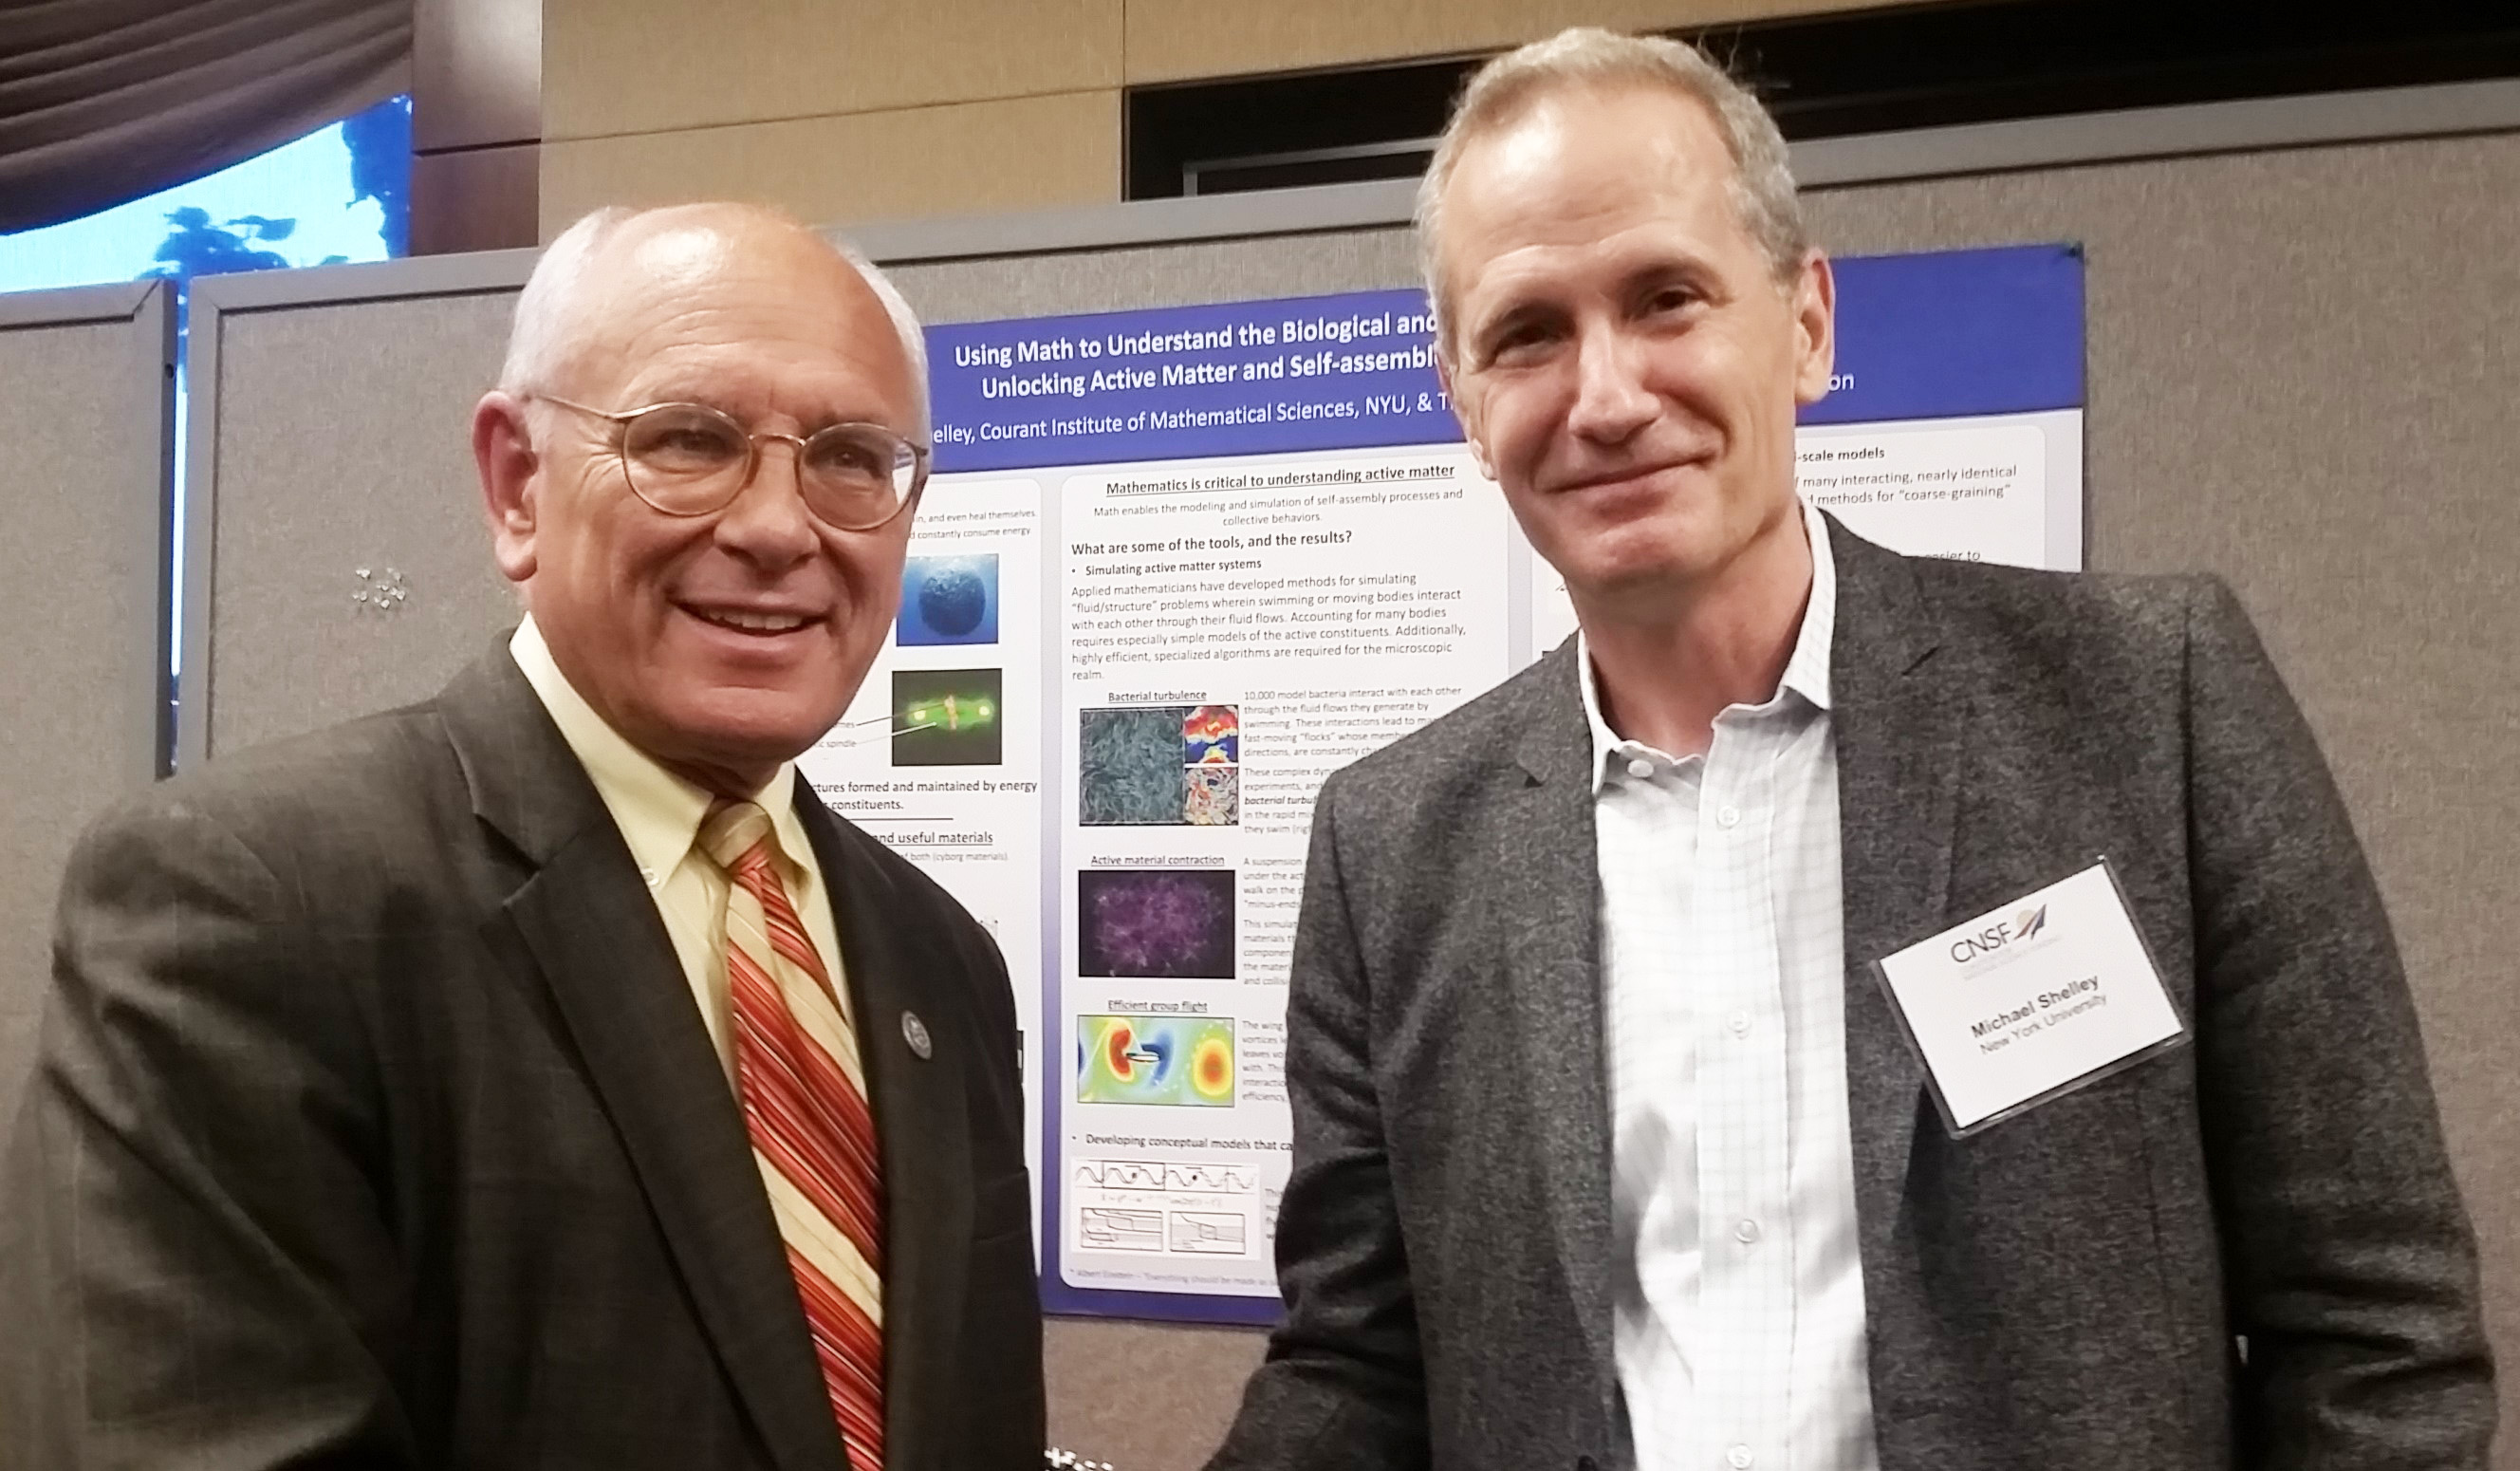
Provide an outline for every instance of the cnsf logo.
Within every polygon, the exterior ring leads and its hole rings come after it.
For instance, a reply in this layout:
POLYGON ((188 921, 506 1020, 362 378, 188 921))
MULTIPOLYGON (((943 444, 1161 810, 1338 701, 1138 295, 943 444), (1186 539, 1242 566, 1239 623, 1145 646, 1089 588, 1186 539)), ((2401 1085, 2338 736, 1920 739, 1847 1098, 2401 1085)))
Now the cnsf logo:
POLYGON ((2048 922, 2048 905, 2042 904, 2031 909, 2025 909, 2008 920, 1957 940, 1949 948, 1955 962, 1965 963, 2004 948, 2009 944, 2029 940, 2044 931, 2048 922))

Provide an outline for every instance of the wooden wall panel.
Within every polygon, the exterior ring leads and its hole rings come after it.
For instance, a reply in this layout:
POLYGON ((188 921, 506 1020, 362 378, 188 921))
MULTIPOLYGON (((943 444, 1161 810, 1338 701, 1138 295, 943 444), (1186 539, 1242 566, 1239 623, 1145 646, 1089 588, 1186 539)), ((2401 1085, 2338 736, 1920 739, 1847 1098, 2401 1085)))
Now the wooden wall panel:
POLYGON ((809 221, 825 224, 1113 202, 1118 198, 1120 95, 1114 90, 617 137, 547 142, 543 150, 541 227, 545 241, 588 209, 613 204, 637 206, 701 199, 737 199, 775 204, 809 221))
POLYGON ((1112 88, 1121 78, 1121 0, 771 0, 736 5, 700 0, 545 0, 545 136, 577 139, 1112 88))
POLYGON ((526 143, 416 155, 413 163, 410 253, 419 256, 537 245, 540 144, 526 143))
MULTIPOLYGON (((1121 85, 1494 50, 1581 23, 1635 29, 1872 8, 1890 0, 1282 0, 1262 6, 1222 6, 1199 0, 769 0, 738 6, 707 0, 541 0, 542 237, 595 205, 732 196, 776 203, 806 218, 829 220, 965 214, 1043 206, 1117 202, 1121 187, 1121 85)), ((439 7, 513 5, 526 0, 421 0, 439 7)))
POLYGON ((534 245, 537 229, 542 99, 542 0, 414 0, 413 95, 413 161, 409 251, 417 255, 534 245))
POLYGON ((414 147, 420 153, 536 141, 541 135, 541 81, 544 57, 542 0, 414 0, 414 147))
POLYGON ((1127 0, 1126 80, 1132 84, 1297 69, 1497 50, 1540 38, 1576 23, 1641 30, 1881 7, 1892 0, 1393 0, 1363 4, 1348 0, 1283 0, 1268 5, 1216 5, 1207 0, 1127 0))

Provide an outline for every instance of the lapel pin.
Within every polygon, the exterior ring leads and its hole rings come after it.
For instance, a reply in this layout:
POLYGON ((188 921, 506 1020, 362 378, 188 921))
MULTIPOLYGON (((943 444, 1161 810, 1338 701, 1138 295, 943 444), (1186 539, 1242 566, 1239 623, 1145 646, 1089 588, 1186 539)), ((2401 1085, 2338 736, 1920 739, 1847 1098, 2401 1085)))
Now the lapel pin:
POLYGON ((902 1014, 901 1027, 904 1037, 912 1051, 922 1061, 932 1057, 933 1046, 930 1034, 925 1025, 915 1012, 906 1011, 902 1014))

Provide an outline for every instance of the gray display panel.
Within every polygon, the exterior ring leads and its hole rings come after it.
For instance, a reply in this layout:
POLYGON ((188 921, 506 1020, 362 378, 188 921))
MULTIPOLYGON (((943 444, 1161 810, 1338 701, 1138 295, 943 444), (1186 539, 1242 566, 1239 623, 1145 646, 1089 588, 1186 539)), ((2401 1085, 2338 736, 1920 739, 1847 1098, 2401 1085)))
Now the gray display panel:
POLYGON ((0 1121, 13 1116, 31 1058, 49 969, 51 916, 65 859, 79 830, 118 795, 149 783, 159 771, 167 665, 165 595, 174 329, 170 285, 156 281, 0 296, 0 435, 11 472, 0 496, 0 640, 7 647, 7 696, 0 700, 0 750, 10 754, 9 781, 0 810, 0 1121))

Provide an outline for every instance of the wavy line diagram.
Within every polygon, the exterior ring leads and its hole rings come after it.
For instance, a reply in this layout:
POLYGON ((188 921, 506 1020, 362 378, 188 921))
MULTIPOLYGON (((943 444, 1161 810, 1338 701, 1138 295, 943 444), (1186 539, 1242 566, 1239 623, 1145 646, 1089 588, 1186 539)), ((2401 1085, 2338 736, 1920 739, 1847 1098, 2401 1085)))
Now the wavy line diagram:
POLYGON ((1083 1160, 1076 1163, 1073 1177, 1077 1185, 1113 1190, 1161 1190, 1165 1188, 1164 1168, 1160 1163, 1105 1160, 1083 1160))
POLYGON ((1108 1190, 1162 1191, 1205 1193, 1251 1193, 1257 1186, 1257 1170, 1251 1166, 1109 1160, 1078 1160, 1073 1167, 1072 1179, 1077 1186, 1108 1190))
POLYGON ((1208 1193, 1250 1193, 1256 1184, 1257 1171, 1250 1167, 1212 1165, 1191 1165, 1174 1164, 1166 1166, 1166 1185, 1170 1190, 1208 1193))

